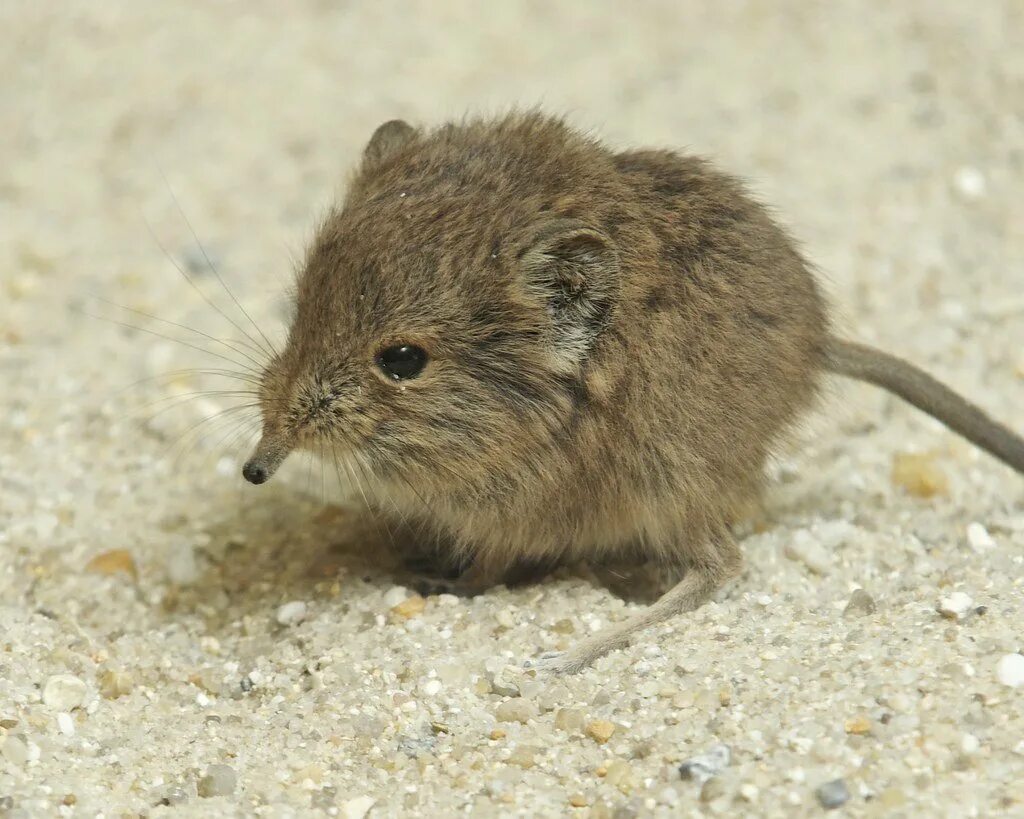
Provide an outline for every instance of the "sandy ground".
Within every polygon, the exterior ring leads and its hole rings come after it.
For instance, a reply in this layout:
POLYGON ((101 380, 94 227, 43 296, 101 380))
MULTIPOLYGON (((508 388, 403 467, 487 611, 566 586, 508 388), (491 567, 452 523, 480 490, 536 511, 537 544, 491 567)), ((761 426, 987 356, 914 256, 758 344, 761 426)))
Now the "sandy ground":
POLYGON ((817 260, 849 333, 918 360, 1019 429, 1024 426, 1024 15, 1019 2, 650 2, 618 3, 462 2, 34 3, 0 4, 0 562, 0 815, 138 815, 547 816, 822 815, 828 802, 846 816, 1024 816, 1024 688, 1010 685, 1024 642, 1024 481, 922 416, 867 387, 840 385, 804 431, 802 445, 777 464, 764 519, 743 534, 748 570, 721 599, 572 679, 533 679, 519 662, 625 616, 631 607, 600 584, 566 574, 527 589, 409 602, 377 531, 314 465, 292 463, 279 481, 255 491, 238 477, 241 413, 194 426, 239 399, 187 393, 216 384, 182 368, 233 366, 192 348, 88 316, 91 312, 216 350, 210 340, 104 303, 101 298, 218 336, 235 332, 167 260, 195 271, 201 291, 239 325, 247 321, 204 268, 186 216, 242 304, 271 337, 281 338, 280 296, 315 222, 378 122, 400 115, 419 122, 537 102, 618 144, 674 145, 709 154, 753 180, 817 260), (927 453, 933 496, 919 498, 891 479, 897 453, 927 453), (680 775, 679 764, 727 745, 730 759, 707 783, 680 775))

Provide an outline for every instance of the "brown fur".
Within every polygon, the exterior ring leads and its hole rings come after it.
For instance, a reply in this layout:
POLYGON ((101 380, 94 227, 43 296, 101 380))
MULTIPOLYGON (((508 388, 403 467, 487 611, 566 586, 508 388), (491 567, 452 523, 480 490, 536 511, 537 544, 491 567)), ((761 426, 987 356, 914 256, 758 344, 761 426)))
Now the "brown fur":
POLYGON ((424 134, 396 121, 377 129, 343 203, 330 213, 315 238, 297 285, 297 314, 283 353, 269 363, 262 383, 264 437, 250 465, 264 481, 294 447, 336 458, 395 517, 421 525, 485 582, 497 582, 517 565, 630 555, 689 570, 682 583, 640 619, 571 653, 554 667, 575 671, 643 626, 699 604, 739 568, 739 553, 728 532, 737 512, 759 495, 766 458, 789 426, 810 405, 828 361, 829 327, 826 306, 807 264, 786 234, 736 181, 702 160, 665 151, 616 152, 541 114, 516 114, 497 120, 448 125, 424 134), (373 359, 380 350, 398 342, 421 345, 431 358, 420 377, 397 383, 382 376, 373 359))

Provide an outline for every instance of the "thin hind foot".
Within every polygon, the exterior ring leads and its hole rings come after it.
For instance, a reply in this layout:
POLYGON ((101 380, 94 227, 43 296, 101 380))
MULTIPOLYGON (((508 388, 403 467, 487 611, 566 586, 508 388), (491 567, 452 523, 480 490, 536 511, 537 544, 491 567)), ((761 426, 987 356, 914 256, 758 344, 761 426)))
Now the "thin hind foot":
POLYGON ((530 666, 540 670, 557 674, 576 674, 609 652, 627 647, 638 632, 667 621, 679 614, 697 609, 728 581, 739 573, 742 563, 740 551, 732 535, 724 535, 712 544, 700 562, 693 563, 680 581, 647 609, 619 624, 583 640, 564 653, 551 657, 544 655, 530 666))

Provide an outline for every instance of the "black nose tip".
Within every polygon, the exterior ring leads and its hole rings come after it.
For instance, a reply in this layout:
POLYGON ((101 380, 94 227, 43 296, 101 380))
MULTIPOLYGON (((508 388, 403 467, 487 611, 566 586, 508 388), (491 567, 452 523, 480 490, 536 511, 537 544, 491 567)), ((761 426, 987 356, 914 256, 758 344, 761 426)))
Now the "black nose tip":
POLYGON ((249 482, 256 485, 264 483, 269 477, 267 469, 262 465, 253 461, 249 461, 243 466, 242 473, 243 477, 249 482))

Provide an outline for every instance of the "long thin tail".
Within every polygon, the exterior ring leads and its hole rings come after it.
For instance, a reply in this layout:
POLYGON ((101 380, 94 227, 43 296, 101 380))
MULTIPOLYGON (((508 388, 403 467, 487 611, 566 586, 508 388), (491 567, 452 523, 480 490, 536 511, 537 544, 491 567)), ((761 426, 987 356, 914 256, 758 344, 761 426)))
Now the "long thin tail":
POLYGON ((832 338, 827 347, 827 368, 834 373, 880 386, 934 417, 953 430, 1024 475, 1024 438, 990 417, 979 408, 916 366, 902 359, 865 345, 832 338))

